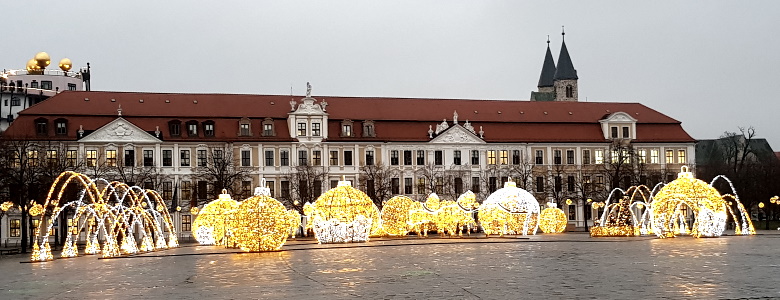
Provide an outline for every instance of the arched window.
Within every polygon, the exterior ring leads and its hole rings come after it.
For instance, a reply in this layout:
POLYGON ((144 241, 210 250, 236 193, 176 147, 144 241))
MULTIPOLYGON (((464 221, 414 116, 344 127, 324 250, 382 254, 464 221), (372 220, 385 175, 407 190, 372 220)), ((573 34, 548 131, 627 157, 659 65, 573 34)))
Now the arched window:
POLYGON ((239 136, 252 136, 251 127, 251 122, 249 118, 245 117, 243 117, 243 118, 239 120, 239 136))
POLYGON ((269 137, 275 136, 274 122, 272 118, 265 118, 262 123, 263 128, 262 135, 262 136, 269 137))
POLYGON ((194 120, 193 120, 186 122, 187 126, 187 132, 189 137, 197 137, 198 135, 198 122, 194 120))
POLYGON ((363 122, 363 132, 362 136, 365 137, 375 137, 375 125, 373 121, 369 120, 363 122))
POLYGON ((573 94, 573 89, 572 85, 567 85, 566 88, 566 97, 569 98, 574 97, 573 94))

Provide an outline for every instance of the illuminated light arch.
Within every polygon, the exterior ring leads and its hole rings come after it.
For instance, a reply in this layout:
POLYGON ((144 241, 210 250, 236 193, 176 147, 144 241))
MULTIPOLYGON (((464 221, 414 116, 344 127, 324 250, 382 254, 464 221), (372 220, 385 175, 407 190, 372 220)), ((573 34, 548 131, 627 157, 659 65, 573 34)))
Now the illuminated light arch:
POLYGON ((731 190, 732 194, 727 194, 723 195, 724 201, 726 198, 733 200, 736 205, 739 212, 739 217, 738 219, 732 208, 731 202, 726 206, 735 224, 735 235, 754 235, 756 234, 754 226, 743 204, 742 204, 730 179, 723 175, 718 175, 710 182, 710 186, 713 186, 719 179, 727 182, 731 190))
POLYGON ((31 261, 44 261, 53 259, 49 242, 49 234, 55 221, 65 212, 73 210, 74 214, 69 223, 61 257, 78 257, 79 251, 77 246, 82 229, 85 231, 86 247, 83 253, 88 254, 102 253, 103 257, 116 257, 122 253, 131 254, 139 251, 134 229, 139 226, 142 235, 141 252, 178 246, 176 232, 162 198, 154 190, 144 190, 138 187, 131 187, 119 182, 109 182, 103 179, 92 180, 88 176, 74 172, 68 171, 60 174, 53 183, 47 195, 47 199, 41 207, 41 219, 35 233, 33 251, 31 261), (65 203, 61 203, 66 191, 73 188, 80 188, 76 199, 65 203), (168 232, 167 239, 164 230, 168 232))
POLYGON ((491 194, 483 203, 479 209, 478 217, 486 235, 498 234, 500 236, 507 234, 523 234, 521 235, 535 234, 538 229, 539 224, 538 219, 540 212, 540 206, 538 202, 530 193, 523 189, 517 187, 513 181, 505 182, 504 187, 491 194))
POLYGON ((693 177, 692 173, 688 172, 687 167, 683 167, 677 178, 661 189, 652 201, 652 227, 656 235, 662 238, 673 237, 682 234, 689 234, 695 237, 719 237, 725 229, 727 217, 727 203, 716 189, 704 182, 693 177), (688 225, 688 221, 693 221, 693 225, 688 225), (690 210, 690 216, 686 213, 690 210))
POLYGON ((300 224, 300 215, 295 211, 287 211, 283 205, 278 201, 270 196, 270 189, 263 187, 257 188, 253 197, 243 200, 233 214, 233 218, 230 221, 230 229, 232 233, 232 239, 239 248, 245 251, 272 251, 279 250, 284 244, 290 234, 291 228, 297 228, 300 224))
POLYGON ((539 218, 539 229, 544 233, 561 233, 565 231, 568 220, 565 213, 561 209, 557 208, 557 204, 553 203, 548 203, 547 205, 548 207, 541 211, 539 218))
POLYGON ((613 237, 638 236, 652 232, 650 225, 650 212, 648 203, 651 201, 653 193, 663 184, 658 183, 652 191, 645 185, 635 186, 631 186, 625 191, 619 188, 613 189, 603 204, 604 210, 596 225, 590 228, 590 235, 593 237, 613 237), (638 212, 642 213, 638 216, 638 212))
POLYGON ((381 234, 381 227, 380 212, 371 199, 363 192, 352 187, 350 181, 339 181, 337 187, 331 189, 319 196, 315 202, 305 209, 309 214, 311 226, 319 243, 367 242, 370 236, 376 236, 381 234))
POLYGON ((230 219, 232 215, 239 207, 240 203, 232 199, 224 188, 218 198, 206 204, 198 213, 196 218, 192 224, 192 231, 195 235, 195 239, 202 245, 215 245, 228 246, 230 237, 230 219))

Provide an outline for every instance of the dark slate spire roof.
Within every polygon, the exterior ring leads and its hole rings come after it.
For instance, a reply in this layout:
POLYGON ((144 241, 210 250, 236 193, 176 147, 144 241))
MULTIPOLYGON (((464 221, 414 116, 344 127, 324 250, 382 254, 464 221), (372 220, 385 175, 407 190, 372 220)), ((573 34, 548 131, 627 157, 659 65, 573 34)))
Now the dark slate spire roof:
POLYGON ((554 77, 555 80, 572 79, 578 79, 577 72, 574 68, 568 51, 564 39, 561 49, 558 61, 558 65, 554 77))
POLYGON ((539 77, 538 87, 552 87, 554 84, 554 76, 556 72, 556 67, 549 46, 549 39, 548 44, 543 66, 541 72, 540 79, 539 77))

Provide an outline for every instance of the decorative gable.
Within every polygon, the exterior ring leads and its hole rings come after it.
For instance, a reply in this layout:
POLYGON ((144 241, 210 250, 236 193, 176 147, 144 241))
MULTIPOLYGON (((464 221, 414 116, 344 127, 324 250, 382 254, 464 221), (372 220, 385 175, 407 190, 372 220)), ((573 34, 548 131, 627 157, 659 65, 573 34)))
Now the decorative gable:
POLYGON ((637 120, 627 113, 623 112, 614 112, 605 118, 599 121, 601 125, 603 134, 605 139, 623 139, 627 140, 636 139, 636 126, 637 120))
POLYGON ((481 139, 476 135, 458 124, 454 124, 437 136, 430 141, 430 143, 449 144, 483 144, 486 142, 481 139))
POLYGON ((119 116, 118 118, 101 127, 78 141, 82 142, 109 143, 156 143, 161 141, 157 138, 119 116))

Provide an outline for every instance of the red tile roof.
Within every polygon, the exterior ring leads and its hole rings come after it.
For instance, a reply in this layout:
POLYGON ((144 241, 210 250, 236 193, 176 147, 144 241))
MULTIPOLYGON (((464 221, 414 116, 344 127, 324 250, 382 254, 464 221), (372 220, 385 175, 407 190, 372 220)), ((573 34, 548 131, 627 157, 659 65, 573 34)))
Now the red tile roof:
MULTIPOLYGON (((604 142, 599 121, 614 112, 626 112, 637 120, 637 142, 691 142, 695 141, 682 128, 679 121, 638 103, 582 102, 546 102, 487 100, 429 99, 320 96, 315 99, 328 102, 330 141, 429 141, 427 133, 429 124, 434 126, 446 118, 451 125, 454 111, 458 112, 461 125, 468 119, 478 132, 481 125, 485 133, 484 137, 487 142, 604 142), (355 137, 339 137, 340 120, 349 119, 354 121, 355 137), (372 119, 376 124, 376 138, 362 137, 361 122, 372 119)), ((69 120, 69 139, 74 139, 80 124, 87 130, 94 130, 116 118, 120 104, 123 117, 146 131, 154 131, 158 125, 165 140, 193 140, 186 137, 169 137, 168 132, 168 121, 213 120, 216 124, 215 140, 278 141, 290 141, 286 119, 290 110, 290 100, 300 100, 303 96, 275 95, 148 93, 126 92, 94 92, 66 91, 23 111, 5 134, 18 136, 35 134, 34 119, 40 117, 54 118, 63 117, 69 120), (238 121, 242 116, 252 119, 253 137, 238 137, 238 121), (260 137, 262 118, 274 118, 277 137, 260 137)))

